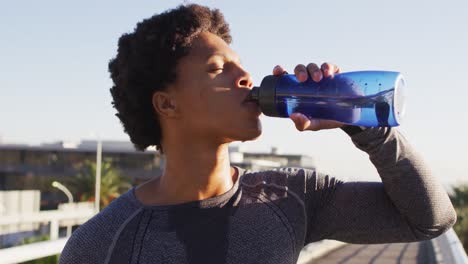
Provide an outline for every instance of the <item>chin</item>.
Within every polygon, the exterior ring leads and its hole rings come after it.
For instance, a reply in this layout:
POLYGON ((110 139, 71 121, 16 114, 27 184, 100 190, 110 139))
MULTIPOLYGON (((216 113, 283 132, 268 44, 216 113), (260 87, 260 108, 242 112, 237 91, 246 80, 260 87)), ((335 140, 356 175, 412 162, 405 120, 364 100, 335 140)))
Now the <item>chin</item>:
POLYGON ((261 133, 260 134, 253 136, 245 137, 241 139, 237 140, 240 141, 244 142, 247 141, 251 141, 255 140, 259 138, 261 133))
POLYGON ((238 126, 234 125, 230 127, 228 131, 224 131, 226 136, 224 137, 225 141, 223 142, 228 143, 236 141, 251 141, 256 139, 259 138, 262 133, 262 128, 260 120, 256 120, 256 122, 250 122, 250 123, 246 125, 245 123, 242 125, 238 126))
POLYGON ((236 141, 243 141, 241 142, 247 141, 251 141, 256 139, 259 138, 262 133, 262 130, 260 122, 256 129, 246 129, 241 132, 243 132, 242 135, 238 135, 235 140, 236 141))

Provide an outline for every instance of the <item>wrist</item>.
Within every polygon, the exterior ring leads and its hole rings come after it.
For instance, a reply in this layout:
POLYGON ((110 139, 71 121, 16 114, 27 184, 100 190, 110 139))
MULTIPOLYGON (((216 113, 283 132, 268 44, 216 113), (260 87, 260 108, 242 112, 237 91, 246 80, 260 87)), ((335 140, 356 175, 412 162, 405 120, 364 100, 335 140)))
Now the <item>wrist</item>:
POLYGON ((344 126, 340 127, 342 130, 350 136, 352 136, 359 133, 363 132, 363 131, 367 128, 362 126, 346 125, 342 125, 344 126))

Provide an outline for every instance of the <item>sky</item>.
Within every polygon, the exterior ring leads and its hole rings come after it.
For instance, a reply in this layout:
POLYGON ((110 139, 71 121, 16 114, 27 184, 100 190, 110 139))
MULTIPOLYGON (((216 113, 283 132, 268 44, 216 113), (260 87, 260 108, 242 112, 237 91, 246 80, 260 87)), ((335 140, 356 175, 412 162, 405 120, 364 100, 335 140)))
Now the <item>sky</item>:
MULTIPOLYGON (((370 70, 386 70, 399 71, 405 76, 407 100, 406 115, 399 129, 422 156, 437 177, 446 185, 456 185, 468 180, 468 109, 468 29, 468 2, 464 0, 429 1, 375 1, 367 0, 345 1, 231 1, 219 0, 215 1, 189 1, 221 10, 230 25, 233 38, 232 48, 238 53, 244 66, 251 74, 255 84, 259 84, 264 76, 269 75, 275 65, 280 64, 291 72, 297 64, 332 62, 338 65, 345 71, 370 70)), ((84 139, 128 140, 112 108, 109 90, 111 83, 107 69, 108 61, 115 56, 118 38, 124 33, 132 31, 137 22, 188 1, 23 1, 1 1, 0 11, 0 142, 33 144, 58 141, 78 141, 84 139)), ((346 180, 379 180, 378 175, 365 153, 355 148, 348 136, 339 130, 297 132, 291 120, 262 116, 263 134, 258 140, 241 144, 246 149, 252 151, 268 151, 274 146, 284 153, 303 154, 314 157, 318 170, 346 180)))

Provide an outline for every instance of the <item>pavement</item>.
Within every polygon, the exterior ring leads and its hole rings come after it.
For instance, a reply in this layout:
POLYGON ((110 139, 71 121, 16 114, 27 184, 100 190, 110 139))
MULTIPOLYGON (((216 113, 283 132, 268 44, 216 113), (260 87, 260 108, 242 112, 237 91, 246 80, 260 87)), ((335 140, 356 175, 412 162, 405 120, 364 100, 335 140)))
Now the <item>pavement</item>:
POLYGON ((353 244, 347 244, 332 251, 316 259, 309 261, 308 264, 363 264, 370 263, 383 264, 398 263, 411 264, 416 263, 431 264, 436 263, 433 249, 430 241, 422 241, 424 242, 406 243, 378 244, 365 245, 353 244))

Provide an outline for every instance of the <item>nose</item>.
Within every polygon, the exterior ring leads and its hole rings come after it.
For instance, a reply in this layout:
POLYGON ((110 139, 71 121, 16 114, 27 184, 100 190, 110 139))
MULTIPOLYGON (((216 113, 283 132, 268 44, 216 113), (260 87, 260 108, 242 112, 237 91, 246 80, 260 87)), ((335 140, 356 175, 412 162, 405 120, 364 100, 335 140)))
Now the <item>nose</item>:
POLYGON ((243 69, 240 69, 241 73, 237 79, 236 83, 238 87, 243 87, 252 88, 253 86, 253 81, 251 76, 248 72, 243 69))

